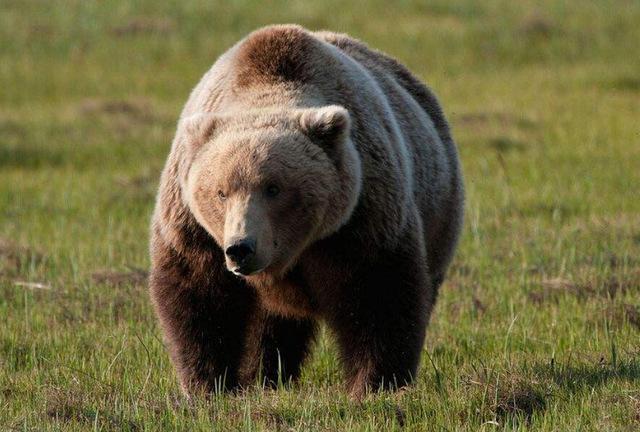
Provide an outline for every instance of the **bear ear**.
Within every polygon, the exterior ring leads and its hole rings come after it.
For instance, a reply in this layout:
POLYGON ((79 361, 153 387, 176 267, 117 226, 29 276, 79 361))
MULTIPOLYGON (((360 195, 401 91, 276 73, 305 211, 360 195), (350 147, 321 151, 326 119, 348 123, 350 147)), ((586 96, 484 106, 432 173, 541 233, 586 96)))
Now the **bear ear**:
POLYGON ((306 109, 301 112, 299 116, 299 123, 302 131, 312 139, 329 145, 337 143, 349 133, 351 123, 349 113, 345 108, 335 105, 331 105, 320 108, 306 109))
POLYGON ((212 135, 220 120, 218 116, 212 113, 198 113, 184 118, 180 122, 180 127, 189 143, 192 147, 197 148, 204 144, 212 135))

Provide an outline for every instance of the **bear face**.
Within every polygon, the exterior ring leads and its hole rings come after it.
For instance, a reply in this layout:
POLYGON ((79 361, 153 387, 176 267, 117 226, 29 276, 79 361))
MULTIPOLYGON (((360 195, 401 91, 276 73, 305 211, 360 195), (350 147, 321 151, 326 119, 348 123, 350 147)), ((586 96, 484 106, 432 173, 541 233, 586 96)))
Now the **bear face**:
POLYGON ((263 272, 281 275, 291 268, 308 245, 336 231, 349 219, 358 200, 361 180, 359 156, 349 136, 350 121, 348 112, 343 107, 329 106, 321 108, 297 109, 290 112, 250 112, 222 117, 208 113, 191 116, 183 121, 192 159, 186 182, 187 204, 197 220, 209 233, 225 253, 225 262, 228 269, 238 275, 246 276, 263 272))

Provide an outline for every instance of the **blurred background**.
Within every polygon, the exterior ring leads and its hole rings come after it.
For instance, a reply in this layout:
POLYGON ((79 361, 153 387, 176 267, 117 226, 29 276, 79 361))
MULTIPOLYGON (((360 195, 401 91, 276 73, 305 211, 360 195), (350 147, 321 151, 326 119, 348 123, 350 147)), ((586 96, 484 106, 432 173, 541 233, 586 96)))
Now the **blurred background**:
POLYGON ((209 428, 233 429, 354 430, 436 427, 473 430, 495 428, 636 430, 640 423, 640 338, 640 2, 634 0, 508 1, 269 1, 81 1, 1 0, 0 5, 0 429, 85 430, 90 427, 118 430, 209 428), (191 410, 178 403, 179 393, 146 294, 148 226, 159 177, 181 108, 192 88, 220 54, 253 29, 272 23, 297 23, 313 30, 325 29, 347 33, 397 58, 435 90, 451 123, 464 168, 468 198, 464 237, 429 328, 421 376, 416 388, 399 397, 382 396, 355 408, 340 394, 340 371, 330 338, 323 336, 299 387, 274 393, 255 391, 244 397, 218 397, 191 410))

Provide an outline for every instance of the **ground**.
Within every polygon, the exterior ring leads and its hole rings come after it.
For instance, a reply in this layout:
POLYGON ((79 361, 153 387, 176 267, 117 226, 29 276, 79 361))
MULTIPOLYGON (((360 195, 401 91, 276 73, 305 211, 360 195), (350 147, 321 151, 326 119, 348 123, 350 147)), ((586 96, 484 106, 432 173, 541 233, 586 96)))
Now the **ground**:
POLYGON ((640 58, 640 3, 631 1, 437 1, 367 2, 366 7, 339 1, 262 3, 255 1, 79 1, 57 2, 7 0, 0 3, 0 391, 0 430, 9 430, 385 430, 525 430, 637 430, 640 426, 640 58), (450 119, 460 150, 468 192, 466 224, 460 248, 431 321, 417 386, 399 395, 372 395, 360 405, 349 401, 341 386, 340 370, 330 336, 324 332, 298 386, 273 391, 254 389, 242 395, 221 395, 187 404, 182 399, 146 293, 148 226, 160 171, 166 157, 179 112, 189 92, 217 55, 253 28, 273 22, 296 22, 313 29, 325 28, 347 32, 399 58, 436 90, 450 119))

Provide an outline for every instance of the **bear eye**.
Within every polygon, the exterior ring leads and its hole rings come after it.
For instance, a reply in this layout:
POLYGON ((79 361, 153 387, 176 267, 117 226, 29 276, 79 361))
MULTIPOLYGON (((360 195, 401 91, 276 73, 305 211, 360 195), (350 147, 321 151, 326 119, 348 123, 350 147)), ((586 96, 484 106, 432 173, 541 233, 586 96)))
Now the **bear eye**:
POLYGON ((267 196, 272 197, 274 197, 278 195, 280 191, 280 190, 278 186, 274 184, 271 184, 267 186, 266 191, 267 196))
POLYGON ((222 190, 218 190, 218 196, 221 200, 225 200, 227 198, 225 194, 222 190))

